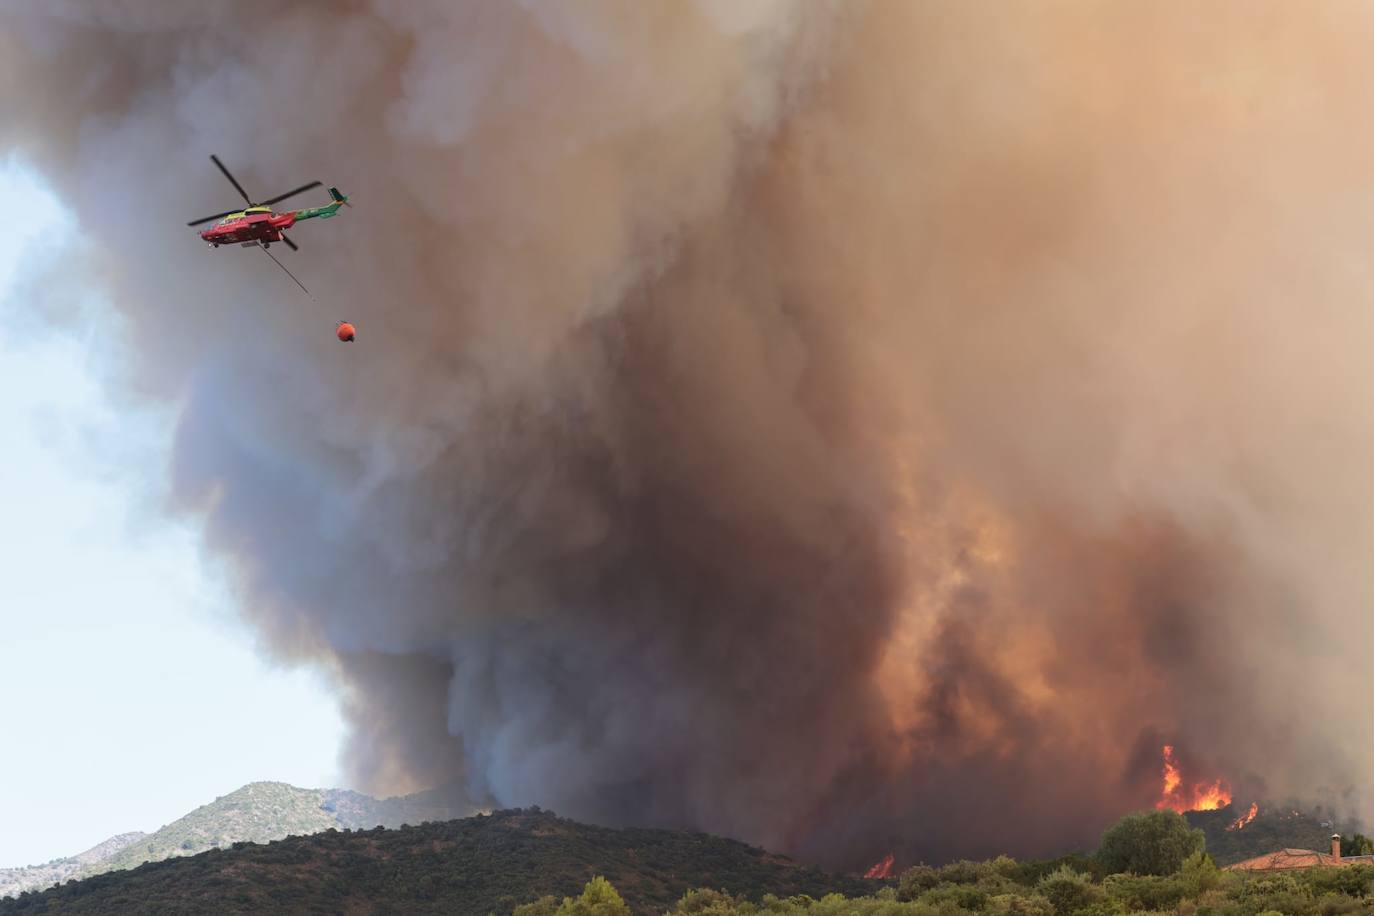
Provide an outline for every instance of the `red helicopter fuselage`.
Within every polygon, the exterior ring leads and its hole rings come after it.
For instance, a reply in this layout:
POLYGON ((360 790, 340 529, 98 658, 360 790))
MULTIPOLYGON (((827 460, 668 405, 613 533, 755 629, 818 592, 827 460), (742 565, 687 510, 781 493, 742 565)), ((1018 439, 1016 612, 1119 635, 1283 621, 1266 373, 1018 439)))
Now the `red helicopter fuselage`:
POLYGON ((291 228, 297 221, 297 212, 274 213, 268 208, 262 207, 231 214, 210 228, 199 233, 202 239, 211 246, 226 244, 255 244, 259 242, 276 242, 282 240, 282 231, 291 228))

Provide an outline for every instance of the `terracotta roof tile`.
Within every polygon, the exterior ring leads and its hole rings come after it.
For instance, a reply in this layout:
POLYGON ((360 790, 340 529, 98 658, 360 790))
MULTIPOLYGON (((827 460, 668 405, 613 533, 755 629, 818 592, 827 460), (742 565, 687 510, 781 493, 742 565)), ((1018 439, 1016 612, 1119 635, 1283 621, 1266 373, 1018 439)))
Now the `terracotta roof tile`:
POLYGON ((1311 850, 1286 848, 1281 850, 1256 857, 1227 866, 1225 870, 1278 870, 1343 865, 1358 862, 1374 861, 1374 857, 1346 857, 1339 860, 1331 855, 1311 850))

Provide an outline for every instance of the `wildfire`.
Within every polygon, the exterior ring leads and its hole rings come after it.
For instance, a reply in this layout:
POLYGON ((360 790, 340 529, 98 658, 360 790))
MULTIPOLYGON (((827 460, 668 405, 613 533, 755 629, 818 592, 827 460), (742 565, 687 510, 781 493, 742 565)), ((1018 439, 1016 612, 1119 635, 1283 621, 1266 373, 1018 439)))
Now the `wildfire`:
POLYGON ((1163 748, 1163 785, 1160 799, 1155 804, 1156 809, 1170 809, 1178 812, 1215 810, 1231 803, 1230 785, 1219 779, 1211 783, 1196 783, 1189 787, 1184 786, 1182 775, 1175 759, 1173 746, 1166 744, 1163 748))
POLYGON ((890 878, 894 862, 894 855, 889 853, 880 861, 869 868, 865 873, 864 878, 870 878, 883 879, 890 878))
POLYGON ((1236 821, 1226 828, 1228 831, 1242 829, 1255 818, 1258 812, 1258 807, 1257 803, 1252 803, 1246 814, 1236 820, 1236 821))

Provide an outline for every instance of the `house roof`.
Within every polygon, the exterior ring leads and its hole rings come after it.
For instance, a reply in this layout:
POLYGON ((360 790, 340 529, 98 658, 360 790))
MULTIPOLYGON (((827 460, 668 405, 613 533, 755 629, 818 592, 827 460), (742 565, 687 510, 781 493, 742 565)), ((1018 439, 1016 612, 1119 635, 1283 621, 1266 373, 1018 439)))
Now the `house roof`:
POLYGON ((1310 850, 1286 848, 1275 852, 1266 854, 1227 866, 1225 870, 1278 870, 1307 868, 1319 866, 1338 866, 1366 860, 1371 857, 1347 857, 1339 859, 1329 854, 1310 850))

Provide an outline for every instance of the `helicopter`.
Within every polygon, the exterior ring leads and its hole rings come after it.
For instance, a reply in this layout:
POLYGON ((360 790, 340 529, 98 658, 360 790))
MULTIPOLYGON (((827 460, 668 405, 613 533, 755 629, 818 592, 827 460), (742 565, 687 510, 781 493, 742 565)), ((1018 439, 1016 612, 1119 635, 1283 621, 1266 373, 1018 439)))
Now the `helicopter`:
POLYGON ((188 222, 188 226, 194 227, 212 221, 217 221, 214 226, 198 233, 210 248, 217 248, 225 244, 237 244, 241 247, 259 247, 306 292, 304 285, 268 250, 273 242, 281 241, 295 252, 299 246, 283 232, 303 220, 315 218, 327 219, 333 217, 341 206, 351 206, 347 197, 334 187, 327 188, 332 202, 327 205, 277 213, 270 206, 323 184, 316 180, 265 201, 255 203, 215 154, 209 157, 249 205, 244 209, 227 211, 188 222))

